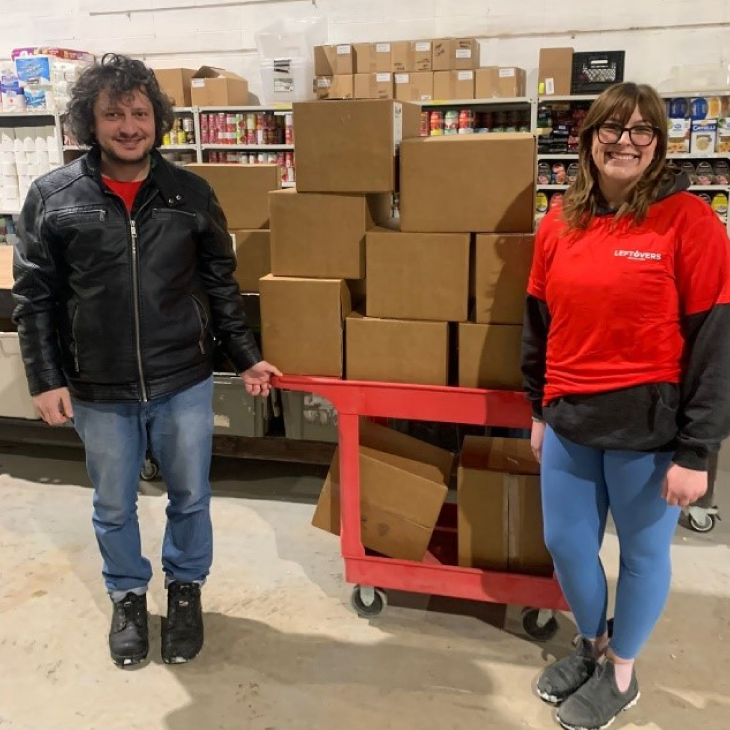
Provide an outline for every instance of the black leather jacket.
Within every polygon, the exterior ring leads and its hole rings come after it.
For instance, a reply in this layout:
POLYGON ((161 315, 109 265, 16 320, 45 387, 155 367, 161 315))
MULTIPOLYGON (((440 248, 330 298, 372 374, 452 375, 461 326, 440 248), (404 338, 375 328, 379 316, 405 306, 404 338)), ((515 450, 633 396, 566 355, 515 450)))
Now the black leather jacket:
POLYGON ((99 152, 95 151, 33 182, 20 217, 14 263, 14 312, 31 395, 65 386, 80 400, 101 402, 144 401, 188 387, 211 375, 213 336, 219 340, 230 361, 240 373, 262 359, 245 319, 238 287, 234 278, 235 260, 225 217, 210 186, 198 176, 165 161, 155 150, 149 175, 140 190, 130 217, 123 201, 102 183, 99 152))

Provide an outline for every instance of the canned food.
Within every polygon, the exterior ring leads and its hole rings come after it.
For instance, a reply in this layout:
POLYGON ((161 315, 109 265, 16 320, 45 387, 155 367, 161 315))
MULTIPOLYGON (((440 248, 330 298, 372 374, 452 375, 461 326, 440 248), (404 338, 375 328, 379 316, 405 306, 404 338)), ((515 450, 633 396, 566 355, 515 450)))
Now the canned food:
POLYGON ((561 206, 562 206, 563 198, 564 197, 563 193, 554 193, 551 197, 549 203, 549 210, 552 210, 561 206))
POLYGON ((578 163, 571 163, 568 167, 566 177, 568 184, 572 184, 576 182, 579 172, 580 168, 578 163))
POLYGON ((444 134, 444 115, 442 111, 432 111, 430 118, 430 136, 440 136, 444 134))
POLYGON ((551 169, 549 163, 544 162, 540 162, 538 165, 537 179, 537 183, 541 185, 547 185, 551 183, 552 177, 551 169))
POLYGON ((728 195, 725 193, 716 193, 713 198, 711 204, 712 209, 719 215, 723 217, 727 214, 728 210, 728 195))
POLYGON ((535 207, 536 213, 541 214, 547 212, 548 208, 548 198, 546 193, 539 191, 536 196, 536 202, 535 207))
POLYGON ((459 113, 455 110, 448 110, 444 117, 444 134, 449 135, 458 134, 459 120, 459 113))
POLYGON ((553 164, 551 177, 552 184, 557 184, 561 185, 566 183, 566 170, 564 164, 560 162, 553 164))
POLYGON ((430 128, 430 115, 428 111, 421 112, 420 128, 419 135, 423 137, 429 136, 430 128))

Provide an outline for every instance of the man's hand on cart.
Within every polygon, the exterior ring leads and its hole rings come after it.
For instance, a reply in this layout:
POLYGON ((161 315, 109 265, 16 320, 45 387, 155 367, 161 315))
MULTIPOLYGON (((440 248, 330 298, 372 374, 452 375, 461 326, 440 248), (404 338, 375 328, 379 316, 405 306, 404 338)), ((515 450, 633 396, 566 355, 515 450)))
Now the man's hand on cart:
POLYGON ((62 425, 73 418, 73 412, 70 394, 68 388, 64 387, 47 391, 33 396, 33 402, 36 409, 43 421, 52 426, 57 426, 62 425))
POLYGON ((282 374, 277 368, 264 360, 258 363, 241 374, 241 378, 245 386, 247 392, 251 395, 256 396, 267 397, 270 392, 270 380, 272 376, 281 376, 282 374))

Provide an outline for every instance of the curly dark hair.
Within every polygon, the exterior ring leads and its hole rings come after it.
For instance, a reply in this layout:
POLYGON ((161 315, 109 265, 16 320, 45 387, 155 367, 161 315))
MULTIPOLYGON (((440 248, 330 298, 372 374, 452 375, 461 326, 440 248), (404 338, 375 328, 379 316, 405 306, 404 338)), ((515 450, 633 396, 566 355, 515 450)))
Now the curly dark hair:
POLYGON ((163 135, 172 128, 174 121, 172 102, 161 89, 153 71, 142 62, 119 54, 107 53, 96 63, 83 72, 72 89, 71 96, 67 111, 67 122, 78 143, 82 145, 92 145, 96 143, 93 107, 101 92, 106 91, 112 101, 118 101, 139 90, 148 97, 153 107, 155 124, 155 146, 161 146, 163 135))

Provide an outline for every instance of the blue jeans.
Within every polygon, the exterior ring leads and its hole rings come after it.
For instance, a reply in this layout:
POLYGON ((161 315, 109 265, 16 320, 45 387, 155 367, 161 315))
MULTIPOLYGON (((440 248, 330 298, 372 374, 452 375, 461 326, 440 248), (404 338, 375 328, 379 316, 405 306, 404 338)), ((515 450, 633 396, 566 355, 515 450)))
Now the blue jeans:
POLYGON ((548 425, 543 443, 541 473, 545 542, 553 558, 558 579, 581 633, 591 640, 606 632, 607 596, 606 576, 599 556, 609 507, 616 527, 620 546, 620 564, 611 647, 618 656, 625 659, 634 659, 650 635, 664 608, 671 581, 670 545, 678 522, 680 508, 668 505, 662 495, 663 483, 673 455, 668 452, 648 453, 602 449, 578 445, 558 435, 548 425))
POLYGON ((85 446, 87 470, 95 490, 93 502, 93 525, 103 559, 103 577, 113 600, 120 600, 127 592, 144 593, 152 575, 151 563, 142 555, 137 510, 137 494, 141 469, 148 447, 159 464, 168 492, 167 521, 162 550, 162 563, 167 581, 203 582, 208 574, 212 561, 212 528, 210 514, 211 491, 209 477, 212 449, 213 421, 212 399, 213 381, 212 377, 182 391, 146 402, 110 403, 73 402, 74 424, 85 446))

